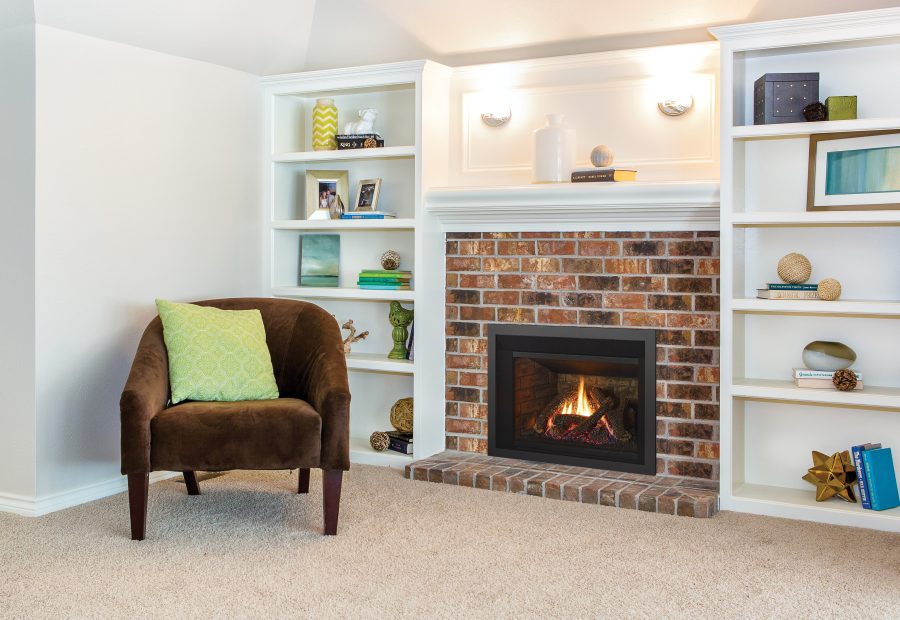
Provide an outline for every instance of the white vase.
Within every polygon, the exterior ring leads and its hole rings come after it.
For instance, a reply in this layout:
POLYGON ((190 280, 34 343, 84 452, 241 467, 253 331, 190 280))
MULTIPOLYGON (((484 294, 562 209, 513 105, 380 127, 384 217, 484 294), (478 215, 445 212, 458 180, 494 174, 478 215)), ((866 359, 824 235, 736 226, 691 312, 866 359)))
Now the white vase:
POLYGON ((534 131, 534 143, 535 147, 533 171, 533 183, 571 182, 571 174, 575 167, 576 132, 563 124, 563 114, 547 114, 547 126, 534 131))

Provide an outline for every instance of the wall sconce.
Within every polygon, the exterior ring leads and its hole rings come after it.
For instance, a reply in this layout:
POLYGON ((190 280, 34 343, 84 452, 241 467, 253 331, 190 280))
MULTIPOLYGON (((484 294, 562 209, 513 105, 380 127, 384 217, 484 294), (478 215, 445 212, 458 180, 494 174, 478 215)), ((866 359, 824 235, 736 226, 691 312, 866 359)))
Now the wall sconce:
POLYGON ((492 107, 492 109, 481 113, 480 117, 483 123, 490 127, 499 127, 510 121, 512 112, 510 107, 507 105, 497 105, 492 107))
POLYGON ((690 94, 683 93, 676 96, 667 96, 661 97, 657 104, 659 110, 663 113, 669 116, 679 116, 684 114, 692 108, 694 103, 693 98, 690 94))

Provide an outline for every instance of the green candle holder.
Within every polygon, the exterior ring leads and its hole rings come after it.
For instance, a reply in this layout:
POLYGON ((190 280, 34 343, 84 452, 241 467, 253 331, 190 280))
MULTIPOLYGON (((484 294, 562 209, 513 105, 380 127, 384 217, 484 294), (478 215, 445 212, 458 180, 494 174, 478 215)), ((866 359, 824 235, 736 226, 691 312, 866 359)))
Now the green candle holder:
POLYGON ((408 353, 406 345, 408 337, 408 326, 412 323, 414 315, 414 310, 403 308, 400 303, 393 300, 390 304, 389 321, 393 327, 392 334, 392 338, 394 342, 393 348, 388 355, 388 359, 407 359, 408 353))

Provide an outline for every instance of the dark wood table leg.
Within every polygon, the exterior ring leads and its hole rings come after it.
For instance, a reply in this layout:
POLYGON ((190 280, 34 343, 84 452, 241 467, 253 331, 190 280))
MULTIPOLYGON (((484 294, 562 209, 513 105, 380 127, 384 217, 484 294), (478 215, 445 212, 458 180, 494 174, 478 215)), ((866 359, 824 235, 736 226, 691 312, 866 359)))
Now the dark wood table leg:
POLYGON ((137 474, 128 474, 129 505, 132 540, 143 540, 145 536, 147 507, 148 503, 149 473, 139 473, 137 474))
POLYGON ((187 489, 189 495, 199 495, 201 494, 198 482, 194 471, 184 471, 183 474, 184 479, 187 489))
POLYGON ((304 494, 309 492, 310 472, 310 468, 301 468, 298 472, 298 494, 304 494))
POLYGON ((343 470, 323 470, 323 496, 324 518, 324 534, 329 535, 335 535, 337 531, 342 478, 343 470))

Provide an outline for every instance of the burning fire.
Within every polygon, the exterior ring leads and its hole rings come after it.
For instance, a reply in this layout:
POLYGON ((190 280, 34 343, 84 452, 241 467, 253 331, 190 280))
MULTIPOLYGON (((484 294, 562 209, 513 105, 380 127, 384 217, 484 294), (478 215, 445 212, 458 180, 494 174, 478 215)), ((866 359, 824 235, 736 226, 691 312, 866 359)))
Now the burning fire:
POLYGON ((547 436, 562 440, 573 440, 584 441, 588 443, 609 443, 616 440, 616 434, 604 412, 601 416, 595 406, 592 406, 585 389, 583 377, 581 377, 576 395, 561 404, 553 414, 547 417, 545 431, 547 436), (586 419, 596 417, 593 421, 586 419), (579 417, 584 419, 579 421, 579 417))
POLYGON ((566 402, 558 413, 562 415, 576 415, 586 417, 590 417, 594 412, 590 406, 587 397, 584 387, 584 380, 582 376, 580 380, 577 394, 573 400, 566 402))

